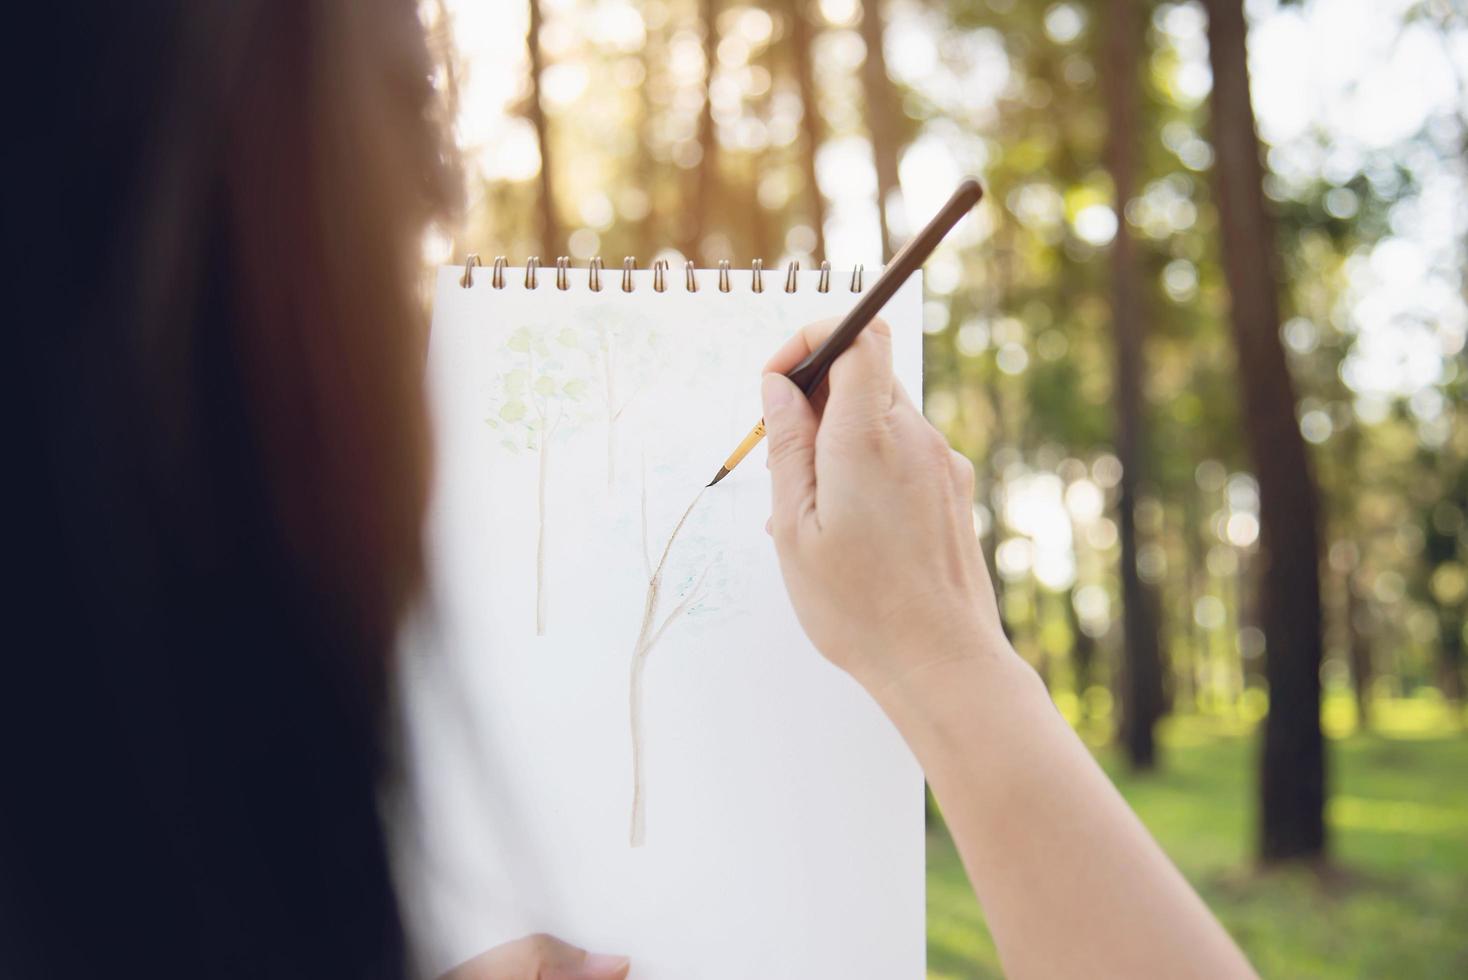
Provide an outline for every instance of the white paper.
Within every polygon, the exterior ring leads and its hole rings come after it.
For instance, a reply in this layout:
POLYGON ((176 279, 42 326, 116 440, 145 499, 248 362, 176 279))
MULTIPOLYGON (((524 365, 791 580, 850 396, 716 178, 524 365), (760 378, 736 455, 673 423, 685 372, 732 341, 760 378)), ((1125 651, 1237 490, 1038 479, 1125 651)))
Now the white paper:
MULTIPOLYGON (((405 793, 395 804, 395 863, 417 965, 430 976, 501 942, 544 931, 591 950, 631 955, 635 980, 916 979, 925 973, 923 792, 921 772, 895 730, 861 689, 811 647, 794 617, 768 536, 769 480, 761 447, 695 506, 667 558, 654 626, 686 602, 644 659, 641 712, 645 839, 634 847, 631 676, 650 581, 673 526, 727 454, 759 418, 759 367, 803 322, 845 314, 856 298, 842 272, 820 293, 817 273, 800 273, 797 292, 784 292, 784 274, 766 273, 763 293, 753 293, 746 270, 722 293, 714 272, 700 272, 695 294, 675 275, 660 294, 644 270, 625 293, 617 271, 594 293, 579 269, 564 292, 543 269, 534 291, 515 268, 498 291, 484 268, 462 289, 459 269, 444 268, 438 278, 428 371, 437 446, 435 491, 428 525, 430 597, 404 641, 405 793), (543 416, 556 434, 541 441, 530 422, 543 416)), ((898 375, 915 398, 921 390, 921 281, 915 276, 887 305, 898 375)))

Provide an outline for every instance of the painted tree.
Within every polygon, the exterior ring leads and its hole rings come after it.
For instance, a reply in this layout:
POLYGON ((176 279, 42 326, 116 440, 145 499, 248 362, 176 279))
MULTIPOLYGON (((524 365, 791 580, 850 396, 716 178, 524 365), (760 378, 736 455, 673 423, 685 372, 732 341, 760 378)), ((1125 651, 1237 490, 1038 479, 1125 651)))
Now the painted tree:
POLYGON ((643 676, 648 656, 673 623, 685 615, 703 596, 703 589, 710 566, 706 567, 693 578, 670 612, 659 623, 658 616, 670 552, 702 495, 701 490, 676 523, 666 542, 656 565, 652 565, 648 542, 646 485, 642 497, 642 535, 647 586, 641 623, 631 657, 629 701, 633 770, 633 788, 630 830, 630 846, 639 847, 645 843, 646 827, 646 805, 643 721, 643 676))
POLYGON ((502 363, 513 364, 493 380, 493 414, 486 422, 501 435, 501 444, 511 452, 535 452, 538 461, 535 623, 537 636, 546 634, 546 592, 545 587, 547 526, 546 497, 551 465, 551 445, 585 420, 589 367, 585 358, 581 334, 569 328, 559 329, 522 326, 508 335, 501 350, 502 363))

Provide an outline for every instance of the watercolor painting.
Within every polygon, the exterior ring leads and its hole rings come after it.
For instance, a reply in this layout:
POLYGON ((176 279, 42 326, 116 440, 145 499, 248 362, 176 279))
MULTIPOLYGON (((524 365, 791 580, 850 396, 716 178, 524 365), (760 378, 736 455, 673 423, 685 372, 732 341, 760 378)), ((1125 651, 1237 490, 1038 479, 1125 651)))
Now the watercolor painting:
MULTIPOLYGON (((702 520, 697 513, 705 495, 699 490, 683 510, 663 512, 671 522, 665 538, 649 521, 649 479, 662 509, 674 505, 667 493, 686 479, 670 450, 670 435, 698 431, 657 411, 654 403, 672 398, 714 406, 708 381, 730 376, 729 351, 763 345, 786 330, 775 309, 748 303, 705 313, 707 333, 668 333, 669 321, 619 299, 588 304, 575 319, 522 322, 491 347, 489 424, 502 451, 535 456, 534 621, 537 638, 548 633, 548 596, 559 580, 576 580, 573 554, 585 562, 587 519, 609 575, 604 596, 588 596, 586 580, 565 587, 579 608, 579 622, 566 624, 568 632, 605 636, 624 611, 635 625, 626 668, 626 723, 630 738, 630 808, 626 840, 632 849, 644 848, 648 837, 648 746, 647 669, 653 650, 666 646, 670 632, 690 637, 686 620, 710 610, 709 597, 716 590, 729 600, 730 564, 746 566, 751 558, 740 548, 726 555, 727 537, 716 533, 729 499, 702 520), (557 518, 571 535, 579 525, 584 536, 554 548, 567 547, 564 559, 553 559, 547 530, 557 518), (631 617, 631 596, 613 570, 641 568, 635 620, 631 617), (619 469, 642 457, 641 488, 619 485, 619 469), (665 459, 650 475, 646 461, 649 445, 665 459), (580 514, 565 510, 572 497, 580 514)), ((730 431, 742 431, 749 405, 726 417, 730 431)))
MULTIPOLYGON (((611 288, 525 289, 512 269, 503 288, 461 286, 457 267, 440 276, 428 360, 437 467, 427 534, 430 592, 404 648, 404 765, 413 808, 392 828, 410 928, 430 976, 513 937, 547 930, 618 945, 647 980, 743 980, 751 976, 923 976, 923 779, 903 741, 862 690, 811 647, 794 615, 768 535, 769 481, 760 450, 712 490, 702 488, 758 417, 760 365, 802 324, 843 314, 854 299, 848 291, 818 292, 813 272, 790 294, 771 281, 756 295, 744 270, 727 294, 707 272, 692 292, 676 277, 659 293, 649 272, 634 273, 634 292, 611 288), (755 960, 708 958, 733 929, 760 937, 755 960)), ((888 310, 898 374, 913 392, 921 388, 921 287, 915 282, 888 310)))
MULTIPOLYGON (((508 366, 494 376, 489 424, 500 436, 499 447, 513 453, 533 452, 537 457, 535 587, 536 636, 545 636, 549 556, 547 550, 547 492, 553 469, 552 447, 599 414, 605 428, 606 482, 609 493, 615 485, 623 417, 659 367, 658 334, 620 311, 599 310, 581 327, 522 326, 509 334, 495 355, 499 364, 508 366)), ((647 578, 639 629, 631 651, 629 678, 632 786, 629 844, 641 847, 646 839, 646 776, 643 709, 644 673, 649 656, 674 623, 685 616, 705 595, 704 585, 714 561, 706 562, 699 573, 679 591, 666 588, 670 555, 701 495, 689 504, 663 543, 655 566, 648 519, 645 462, 639 508, 642 568, 647 578), (670 591, 672 608, 659 619, 670 591)))

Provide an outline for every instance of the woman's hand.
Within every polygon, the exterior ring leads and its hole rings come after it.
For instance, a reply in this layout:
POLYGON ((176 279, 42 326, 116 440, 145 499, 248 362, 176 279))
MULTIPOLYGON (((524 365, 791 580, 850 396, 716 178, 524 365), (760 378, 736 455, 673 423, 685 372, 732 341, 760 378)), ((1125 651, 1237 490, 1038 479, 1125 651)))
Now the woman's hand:
POLYGON ((592 954, 547 935, 537 934, 494 948, 462 964, 443 976, 440 980, 625 980, 631 964, 626 957, 592 954))
MULTIPOLYGON (((784 578, 802 625, 819 650, 865 685, 887 712, 923 767, 986 915, 1007 975, 1015 977, 1254 976, 1248 962, 1149 836, 1054 706, 1038 677, 1017 655, 1002 634, 992 587, 972 525, 973 470, 921 416, 892 374, 890 330, 875 320, 831 367, 829 393, 813 405, 782 374, 766 374, 763 391, 773 495, 771 526, 784 578)), ((767 372, 787 371, 832 331, 831 322, 809 326, 771 359, 767 372)))
POLYGON ((1014 656, 1000 626, 994 593, 973 525, 973 468, 921 414, 893 375, 890 327, 879 318, 866 328, 829 371, 829 391, 811 403, 784 375, 832 332, 836 321, 813 323, 788 342, 766 365, 762 388, 773 489, 770 525, 784 578, 800 622, 817 649, 879 697, 931 667, 961 659, 1014 656))

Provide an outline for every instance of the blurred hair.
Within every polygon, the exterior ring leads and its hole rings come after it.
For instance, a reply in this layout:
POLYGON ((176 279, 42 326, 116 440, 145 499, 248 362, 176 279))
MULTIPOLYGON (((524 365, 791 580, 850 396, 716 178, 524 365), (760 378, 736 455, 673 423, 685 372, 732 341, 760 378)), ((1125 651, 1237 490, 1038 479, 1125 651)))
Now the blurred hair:
POLYGON ((158 0, 28 9, 8 33, 25 85, 6 85, 5 229, 11 298, 31 297, 8 330, 20 397, 11 473, 19 493, 15 566, 27 574, 0 693, 0 756, 8 778, 0 814, 0 975, 146 972, 150 975, 388 975, 401 971, 401 945, 375 799, 394 632, 421 579, 420 529, 427 491, 429 447, 422 387, 421 232, 458 203, 422 29, 412 0, 158 0))

